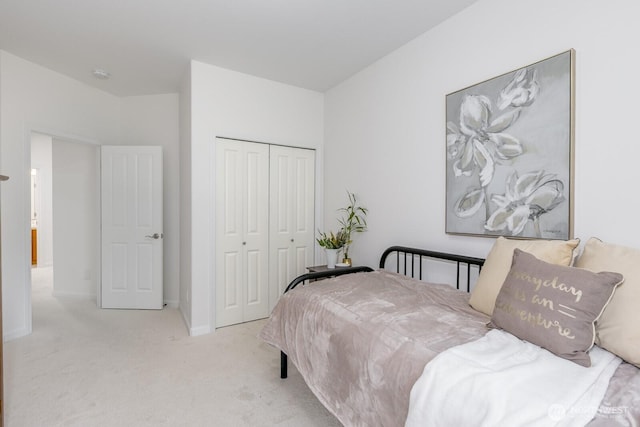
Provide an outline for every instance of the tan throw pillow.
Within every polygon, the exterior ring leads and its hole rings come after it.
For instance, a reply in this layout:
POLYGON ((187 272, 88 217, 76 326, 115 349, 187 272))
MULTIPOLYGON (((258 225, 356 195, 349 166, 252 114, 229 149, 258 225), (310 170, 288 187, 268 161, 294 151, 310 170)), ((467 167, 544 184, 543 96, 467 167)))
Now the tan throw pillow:
POLYGON ((605 243, 595 238, 591 238, 587 242, 581 255, 576 261, 577 266, 593 271, 608 270, 619 272, 625 277, 625 282, 618 290, 596 325, 597 336, 596 343, 602 347, 619 356, 628 362, 640 367, 640 250, 622 246, 605 243))
POLYGON ((592 365, 588 352, 594 344, 595 336, 595 323, 612 297, 616 288, 624 280, 620 273, 608 272, 595 273, 585 269, 549 264, 528 253, 515 248, 512 266, 497 297, 490 326, 502 329, 516 336, 546 349, 559 356, 586 367, 592 365))
POLYGON ((559 240, 517 240, 498 237, 487 257, 476 284, 470 296, 470 304, 473 308, 490 316, 493 312, 495 300, 506 277, 511 267, 514 249, 518 248, 532 254, 541 260, 554 264, 569 266, 573 259, 573 252, 579 243, 579 239, 565 241, 559 240))

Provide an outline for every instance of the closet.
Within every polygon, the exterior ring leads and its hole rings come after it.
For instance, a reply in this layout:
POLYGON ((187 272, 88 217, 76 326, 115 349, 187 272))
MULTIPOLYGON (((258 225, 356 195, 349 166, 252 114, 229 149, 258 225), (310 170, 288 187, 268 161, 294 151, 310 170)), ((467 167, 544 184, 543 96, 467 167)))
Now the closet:
POLYGON ((306 267, 313 264, 315 239, 314 227, 315 197, 315 150, 221 138, 216 138, 215 181, 215 253, 216 327, 220 327, 267 317, 290 280, 306 271, 306 267))

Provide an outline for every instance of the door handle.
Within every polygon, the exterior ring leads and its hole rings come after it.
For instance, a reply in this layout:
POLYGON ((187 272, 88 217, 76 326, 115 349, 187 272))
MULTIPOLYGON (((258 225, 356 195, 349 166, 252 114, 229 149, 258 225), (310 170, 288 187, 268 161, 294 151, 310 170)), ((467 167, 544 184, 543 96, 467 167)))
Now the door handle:
POLYGON ((157 239, 163 238, 163 233, 155 233, 152 235, 147 235, 144 237, 148 238, 157 239))

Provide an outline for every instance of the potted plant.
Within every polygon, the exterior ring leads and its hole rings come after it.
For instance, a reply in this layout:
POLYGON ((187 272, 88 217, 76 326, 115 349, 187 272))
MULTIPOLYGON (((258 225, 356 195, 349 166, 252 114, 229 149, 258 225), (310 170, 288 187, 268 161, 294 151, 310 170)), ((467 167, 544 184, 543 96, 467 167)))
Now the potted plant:
POLYGON ((351 265, 351 260, 348 253, 352 240, 352 233, 362 232, 367 230, 366 216, 368 212, 367 208, 361 206, 357 206, 357 200, 355 194, 351 193, 347 191, 349 202, 348 206, 339 210, 343 215, 339 222, 342 227, 341 230, 346 240, 344 244, 344 263, 351 265))
POLYGON ((337 260, 338 253, 344 246, 347 242, 347 238, 343 230, 339 230, 335 235, 332 230, 328 233, 319 231, 319 236, 316 240, 320 246, 324 248, 327 256, 327 268, 335 268, 337 260))

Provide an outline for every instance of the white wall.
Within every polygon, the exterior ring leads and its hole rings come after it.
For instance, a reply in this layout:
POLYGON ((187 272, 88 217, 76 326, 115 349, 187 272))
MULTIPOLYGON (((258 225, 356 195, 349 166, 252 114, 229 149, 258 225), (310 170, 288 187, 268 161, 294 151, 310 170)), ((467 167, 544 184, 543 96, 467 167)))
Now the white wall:
POLYGON ((504 0, 481 0, 431 31, 424 34, 326 93, 325 116, 325 216, 327 223, 335 217, 335 209, 345 204, 344 188, 354 191, 369 210, 370 231, 357 236, 352 250, 354 262, 375 265, 382 250, 390 244, 404 244, 485 257, 494 239, 445 235, 445 95, 572 48, 576 49, 575 235, 584 241, 593 235, 615 243, 638 246, 639 229, 637 219, 639 204, 634 186, 640 177, 637 161, 640 151, 632 126, 636 122, 638 91, 635 81, 640 64, 637 48, 640 32, 636 19, 640 12, 640 4, 629 0, 598 1, 590 0, 542 0, 535 2, 504 0))
MULTIPOLYGON (((30 244, 29 199, 30 133, 34 131, 55 136, 70 141, 80 141, 98 144, 110 144, 163 145, 166 155, 165 174, 174 178, 178 176, 178 119, 178 95, 160 95, 122 99, 90 87, 84 84, 0 50, 0 173, 10 176, 10 181, 3 184, 1 196, 2 222, 3 324, 5 340, 31 333, 30 286, 30 244)), ((178 221, 175 205, 179 197, 177 185, 169 184, 164 198, 174 202, 169 213, 165 214, 167 231, 173 235, 165 244, 165 252, 176 255, 179 240, 178 221)), ((165 276, 171 279, 165 291, 170 303, 176 303, 179 285, 177 281, 178 269, 176 260, 165 267, 165 276)))
POLYGON ((54 139, 52 152, 53 176, 53 232, 54 274, 53 295, 58 296, 96 297, 100 274, 100 151, 98 145, 77 143, 54 139))
POLYGON ((180 215, 180 271, 179 275, 180 283, 180 309, 186 324, 190 330, 191 320, 191 301, 190 296, 192 284, 192 270, 191 259, 192 235, 191 218, 192 214, 191 203, 192 199, 191 184, 191 68, 189 67, 184 77, 181 85, 180 102, 180 215))
POLYGON ((52 201, 53 194, 52 183, 52 137, 50 136, 37 133, 31 133, 31 167, 38 170, 37 174, 38 198, 36 203, 37 215, 37 267, 53 266, 53 224, 52 201))
POLYGON ((30 288, 30 241, 29 200, 30 132, 35 131, 47 134, 91 141, 118 141, 119 129, 119 98, 91 88, 83 84, 17 57, 4 51, 0 51, 0 160, 0 170, 11 178, 2 188, 2 233, 3 315, 5 340, 31 333, 30 288))
POLYGON ((219 136, 318 149, 317 158, 322 159, 323 125, 323 94, 262 79, 194 61, 192 61, 190 78, 191 120, 190 124, 191 140, 191 165, 190 260, 183 255, 183 267, 191 268, 191 287, 184 292, 190 294, 191 311, 188 320, 191 334, 196 335, 211 331, 215 317, 214 251, 213 238, 215 187, 214 178, 214 137, 219 136))

